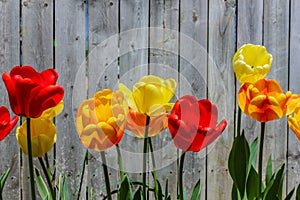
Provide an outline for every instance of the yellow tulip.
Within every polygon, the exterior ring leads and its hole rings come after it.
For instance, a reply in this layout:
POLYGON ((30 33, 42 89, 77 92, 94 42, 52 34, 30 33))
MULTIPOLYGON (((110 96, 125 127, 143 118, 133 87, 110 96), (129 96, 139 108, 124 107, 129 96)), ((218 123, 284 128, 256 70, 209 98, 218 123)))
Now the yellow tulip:
POLYGON ((176 83, 174 79, 170 78, 165 80, 159 77, 150 75, 149 76, 145 76, 138 81, 133 87, 132 93, 124 84, 119 84, 119 89, 124 93, 127 100, 128 104, 133 110, 137 111, 142 114, 152 117, 158 116, 167 111, 171 110, 174 104, 169 102, 174 95, 176 88, 176 83))
POLYGON ((288 118, 288 122, 289 126, 293 132, 294 132, 300 142, 300 107, 297 107, 294 112, 294 117, 290 115, 288 118))
POLYGON ((122 92, 118 91, 114 92, 108 89, 106 89, 96 93, 93 98, 83 101, 78 109, 76 116, 76 127, 80 137, 81 142, 85 147, 99 151, 103 151, 112 146, 118 144, 122 137, 123 136, 126 119, 128 111, 127 110, 127 104, 125 100, 122 92))
POLYGON ((269 54, 264 46, 250 44, 246 44, 244 45, 238 49, 234 56, 232 61, 233 69, 235 73, 237 80, 242 83, 248 82, 253 83, 261 79, 264 79, 267 75, 271 67, 273 58, 271 54, 269 54))
MULTIPOLYGON (((64 104, 62 100, 61 102, 54 107, 45 110, 39 118, 30 118, 30 129, 32 148, 32 157, 42 157, 46 153, 51 150, 53 146, 56 141, 56 128, 52 121, 53 118, 63 111, 64 104)), ((16 133, 16 137, 19 144, 23 152, 28 156, 27 141, 27 124, 25 120, 22 125, 17 128, 16 133)))

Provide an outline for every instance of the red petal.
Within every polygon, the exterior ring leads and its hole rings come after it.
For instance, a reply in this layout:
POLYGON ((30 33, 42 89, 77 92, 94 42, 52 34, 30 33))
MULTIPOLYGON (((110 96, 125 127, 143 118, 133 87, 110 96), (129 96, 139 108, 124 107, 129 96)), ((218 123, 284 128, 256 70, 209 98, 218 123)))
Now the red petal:
POLYGON ((218 125, 217 127, 207 134, 203 142, 203 144, 201 148, 201 149, 207 146, 213 142, 224 130, 226 128, 227 124, 226 120, 222 120, 218 125))
POLYGON ((4 106, 0 106, 0 124, 8 124, 10 120, 10 115, 8 109, 4 106))
POLYGON ((48 70, 43 70, 45 71, 41 72, 41 76, 45 87, 46 86, 51 85, 55 85, 58 77, 58 73, 53 69, 46 69, 48 70))
POLYGON ((39 90, 37 95, 33 96, 29 104, 27 112, 28 112, 28 116, 35 118, 39 117, 42 113, 43 111, 49 108, 56 106, 62 99, 64 95, 64 90, 62 86, 55 86, 51 85, 51 86, 46 87, 39 90))

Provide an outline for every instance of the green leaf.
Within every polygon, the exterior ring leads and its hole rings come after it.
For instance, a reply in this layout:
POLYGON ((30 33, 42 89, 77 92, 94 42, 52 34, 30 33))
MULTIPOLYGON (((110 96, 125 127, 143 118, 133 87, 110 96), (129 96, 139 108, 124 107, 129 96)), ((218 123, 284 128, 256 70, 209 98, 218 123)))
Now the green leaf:
POLYGON ((63 198, 61 199, 65 200, 69 200, 70 199, 69 195, 68 184, 68 180, 65 176, 63 179, 63 191, 62 195, 63 193, 63 198))
POLYGON ((165 188, 165 200, 166 200, 169 195, 168 188, 168 178, 166 179, 165 188))
POLYGON ((300 200, 300 184, 299 184, 296 191, 296 200, 300 200))
POLYGON ((51 199, 51 195, 48 194, 50 194, 46 185, 43 179, 40 174, 39 170, 36 168, 35 167, 35 172, 36 182, 37 188, 40 195, 43 200, 50 199, 51 199))
POLYGON ((258 183, 260 180, 258 178, 258 174, 254 167, 252 165, 247 179, 247 187, 246 189, 247 197, 249 200, 256 199, 254 198, 258 196, 258 183))
POLYGON ((245 137, 243 132, 241 136, 239 136, 235 137, 231 151, 229 157, 228 165, 229 167, 229 171, 234 183, 236 186, 242 198, 244 196, 246 184, 246 181, 249 169, 249 162, 250 152, 249 145, 245 137))
POLYGON ((136 192, 135 192, 133 200, 143 200, 142 188, 140 186, 136 192))
POLYGON ((193 192, 191 198, 191 200, 200 200, 201 196, 201 185, 200 178, 194 187, 193 192))
POLYGON ((272 170, 273 170, 272 167, 272 158, 270 154, 267 164, 266 171, 266 184, 267 186, 270 181, 272 176, 272 174, 273 173, 272 170))
POLYGON ((282 191, 280 187, 282 187, 282 183, 284 176, 284 170, 285 164, 283 164, 279 166, 271 178, 270 182, 268 184, 265 189, 263 196, 263 199, 267 200, 271 199, 273 200, 278 199, 280 195, 280 191, 282 191))
POLYGON ((252 165, 255 166, 256 166, 257 155, 258 149, 258 138, 257 138, 251 143, 250 148, 250 157, 249 162, 250 160, 251 165, 249 165, 249 171, 252 165))
POLYGON ((232 193, 231 191, 232 200, 240 200, 241 199, 240 196, 239 192, 234 183, 232 186, 232 193))
POLYGON ((121 186, 119 190, 118 197, 119 199, 126 200, 132 200, 133 196, 132 198, 132 193, 130 183, 128 176, 125 176, 121 184, 121 186))
POLYGON ((158 200, 163 200, 163 196, 162 189, 160 182, 157 180, 159 179, 156 180, 157 184, 156 182, 157 188, 157 194, 154 195, 156 195, 158 200))
POLYGON ((290 191, 286 197, 285 200, 290 200, 292 197, 294 193, 295 189, 294 187, 293 190, 290 191))
POLYGON ((59 185, 58 196, 60 200, 69 200, 70 198, 68 188, 68 183, 67 178, 61 175, 60 175, 58 179, 59 185))
POLYGON ((1 197, 2 193, 5 183, 10 172, 10 168, 9 167, 1 177, 0 180, 0 195, 1 197))

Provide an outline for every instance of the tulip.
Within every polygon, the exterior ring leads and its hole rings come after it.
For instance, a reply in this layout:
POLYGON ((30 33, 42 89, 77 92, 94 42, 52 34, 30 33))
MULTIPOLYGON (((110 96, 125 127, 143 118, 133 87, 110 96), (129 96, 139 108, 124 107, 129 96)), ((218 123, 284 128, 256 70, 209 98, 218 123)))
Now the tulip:
POLYGON ((279 83, 275 80, 268 80, 262 79, 253 84, 251 83, 244 83, 241 87, 238 94, 238 102, 239 106, 243 112, 252 118, 258 120, 256 121, 265 122, 278 119, 290 114, 295 110, 297 104, 295 102, 299 99, 298 95, 292 94, 289 90, 285 95, 283 92, 279 83))
POLYGON ((295 109, 294 116, 289 116, 288 118, 288 122, 289 126, 293 132, 294 132, 300 142, 300 107, 298 107, 295 109))
MULTIPOLYGON (((134 135, 140 138, 143 138, 145 133, 146 121, 147 115, 142 114, 133 110, 133 109, 129 107, 129 113, 127 121, 127 125, 126 128, 131 131, 134 135)), ((162 131, 168 127, 168 114, 166 113, 162 113, 161 115, 154 117, 152 117, 149 123, 148 137, 152 137, 158 134, 162 131)))
POLYGON ((197 152, 199 151, 214 141, 225 129, 227 124, 226 120, 222 120, 217 126, 218 112, 217 107, 208 100, 205 99, 197 101, 197 100, 194 96, 186 95, 177 100, 169 116, 168 121, 168 126, 175 145, 176 147, 181 149, 184 151, 192 151, 197 152))
POLYGON ((242 83, 248 82, 253 83, 261 79, 264 79, 267 75, 271 67, 273 58, 271 54, 269 54, 264 46, 250 44, 246 44, 244 45, 238 49, 233 58, 232 63, 235 74, 238 81, 242 83))
POLYGON ((8 92, 9 97, 10 105, 13 111, 16 115, 23 116, 31 118, 37 118, 41 116, 44 110, 56 106, 62 99, 64 94, 64 90, 62 86, 55 86, 58 76, 57 72, 53 69, 48 69, 40 73, 36 71, 30 66, 16 66, 11 70, 10 74, 6 73, 7 72, 3 73, 2 77, 8 92))
POLYGON ((122 137, 124 132, 125 123, 127 115, 127 104, 124 99, 123 93, 118 91, 114 92, 108 89, 106 89, 96 93, 93 98, 83 101, 79 107, 76 116, 76 127, 80 137, 81 142, 85 147, 96 150, 101 152, 114 145, 118 144, 122 137))
MULTIPOLYGON (((64 105, 63 101, 62 101, 54 107, 46 109, 39 118, 34 118, 30 119, 31 123, 30 124, 30 129, 32 149, 32 157, 42 157, 46 153, 51 150, 53 146, 56 141, 56 128, 52 121, 53 118, 62 112, 64 105)), ((16 137, 22 151, 28 156, 27 139, 27 122, 23 122, 21 126, 17 128, 16 133, 16 137)))
POLYGON ((10 114, 8 110, 5 106, 0 106, 0 141, 4 139, 11 131, 15 126, 18 121, 18 116, 14 116, 11 120, 10 118, 10 114))
POLYGON ((119 84, 119 89, 124 93, 127 100, 128 104, 133 110, 145 115, 152 117, 157 116, 167 111, 171 110, 173 104, 169 102, 173 96, 176 88, 176 84, 175 80, 171 78, 166 80, 156 76, 148 75, 150 76, 145 76, 141 78, 139 82, 134 84, 132 93, 124 84, 119 84))

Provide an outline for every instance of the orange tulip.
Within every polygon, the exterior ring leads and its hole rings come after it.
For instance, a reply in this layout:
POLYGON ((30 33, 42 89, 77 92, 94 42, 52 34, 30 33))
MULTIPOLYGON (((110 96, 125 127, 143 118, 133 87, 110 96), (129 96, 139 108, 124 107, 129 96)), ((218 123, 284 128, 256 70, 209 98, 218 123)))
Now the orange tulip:
POLYGON ((83 101, 79 108, 77 112, 76 119, 76 126, 82 143, 85 147, 99 151, 103 151, 112 146, 118 144, 122 137, 124 132, 125 123, 127 114, 127 105, 124 99, 123 93, 118 91, 114 92, 108 89, 105 89, 95 94, 94 98, 83 101))
POLYGON ((283 92, 279 84, 276 80, 268 80, 262 79, 254 83, 244 83, 241 87, 238 94, 238 103, 242 111, 249 116, 261 122, 265 122, 278 119, 288 115, 292 113, 296 107, 297 104, 294 102, 298 101, 298 95, 292 94, 289 90, 285 95, 283 92))
POLYGON ((294 114, 294 118, 293 116, 289 116, 288 118, 288 122, 289 126, 293 132, 294 132, 300 142, 300 107, 297 107, 295 110, 294 114))
MULTIPOLYGON (((136 111, 129 107, 129 114, 128 116, 126 128, 132 132, 135 136, 140 138, 144 138, 145 134, 146 121, 147 115, 142 114, 136 111)), ((168 118, 168 114, 167 113, 163 113, 158 116, 155 117, 151 117, 149 125, 148 136, 148 137, 152 137, 155 136, 168 127, 168 121, 167 123, 168 118)))

